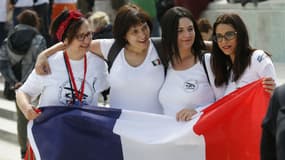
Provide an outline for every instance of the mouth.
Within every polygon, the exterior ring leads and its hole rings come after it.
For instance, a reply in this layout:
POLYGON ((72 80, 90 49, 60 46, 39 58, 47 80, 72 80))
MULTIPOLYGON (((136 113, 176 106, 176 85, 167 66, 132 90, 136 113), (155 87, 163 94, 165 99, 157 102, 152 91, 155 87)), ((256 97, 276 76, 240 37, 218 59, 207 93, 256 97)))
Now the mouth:
POLYGON ((83 44, 79 46, 81 47, 79 48, 84 48, 85 49, 89 48, 89 44, 83 44))
POLYGON ((222 46, 222 49, 227 50, 228 50, 233 46, 227 45, 226 46, 222 46))

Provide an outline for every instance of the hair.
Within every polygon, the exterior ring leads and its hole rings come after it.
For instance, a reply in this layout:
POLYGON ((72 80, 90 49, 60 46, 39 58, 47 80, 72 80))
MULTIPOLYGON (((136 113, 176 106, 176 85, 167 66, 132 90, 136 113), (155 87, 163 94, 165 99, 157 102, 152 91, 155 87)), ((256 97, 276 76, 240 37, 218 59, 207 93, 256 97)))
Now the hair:
POLYGON ((150 29, 150 34, 152 30, 152 24, 149 15, 144 11, 136 5, 132 4, 128 4, 123 6, 118 10, 114 23, 113 28, 113 35, 116 42, 118 42, 119 45, 124 46, 128 43, 126 39, 125 38, 126 34, 129 30, 132 27, 143 23, 147 23, 150 29))
POLYGON ((216 36, 216 30, 218 25, 220 24, 224 24, 229 25, 233 27, 237 33, 237 46, 236 48, 234 61, 233 64, 229 56, 224 54, 222 50, 219 47, 217 42, 213 41, 213 45, 212 54, 211 64, 215 78, 215 84, 216 86, 220 86, 224 84, 228 84, 228 82, 230 78, 231 70, 233 71, 233 81, 237 81, 241 76, 244 72, 246 68, 250 65, 252 52, 256 49, 252 49, 249 43, 249 37, 247 29, 243 21, 240 16, 234 13, 227 13, 219 16, 216 20, 213 27, 213 36, 216 36))
POLYGON ((185 17, 192 21, 195 33, 195 39, 192 47, 192 51, 195 57, 195 59, 199 58, 201 61, 201 58, 202 50, 206 48, 201 35, 196 22, 192 14, 188 9, 181 7, 173 7, 166 12, 162 18, 161 24, 162 36, 162 41, 163 51, 165 55, 166 53, 166 58, 172 62, 170 63, 174 63, 174 58, 181 60, 181 58, 179 52, 177 41, 178 34, 177 33, 178 28, 180 19, 185 17))
POLYGON ((204 18, 200 18, 197 22, 199 30, 201 31, 199 32, 207 32, 207 34, 209 30, 212 30, 212 27, 208 19, 204 18))
POLYGON ((23 24, 31 26, 36 28, 39 29, 40 25, 40 19, 38 15, 35 11, 28 9, 23 10, 17 17, 18 22, 19 20, 19 24, 23 24))
POLYGON ((71 11, 65 10, 61 12, 62 13, 58 15, 53 22, 51 28, 51 33, 52 37, 56 42, 65 40, 66 38, 68 41, 68 43, 71 43, 74 39, 79 30, 79 29, 81 26, 86 20, 87 19, 82 16, 81 18, 77 19, 71 19, 62 36, 62 39, 58 39, 56 36, 56 34, 58 30, 62 23, 63 22, 69 17, 71 11))
POLYGON ((100 30, 100 28, 104 28, 106 26, 110 24, 109 16, 104 12, 100 11, 96 11, 98 12, 94 12, 88 19, 91 25, 93 31, 95 31, 99 28, 100 30))

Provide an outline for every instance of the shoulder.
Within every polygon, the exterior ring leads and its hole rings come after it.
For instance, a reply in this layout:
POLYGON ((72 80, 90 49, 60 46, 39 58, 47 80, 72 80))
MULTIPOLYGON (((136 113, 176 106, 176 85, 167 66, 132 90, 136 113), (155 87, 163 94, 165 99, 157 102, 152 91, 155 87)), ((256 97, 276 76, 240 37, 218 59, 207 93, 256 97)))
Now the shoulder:
POLYGON ((255 50, 252 54, 252 58, 251 56, 252 61, 261 62, 265 59, 268 58, 270 58, 269 55, 268 55, 262 50, 255 50))
POLYGON ((98 40, 100 44, 100 45, 104 45, 109 46, 107 45, 111 46, 113 44, 115 40, 113 39, 98 39, 98 40))
POLYGON ((58 63, 58 62, 63 60, 64 59, 63 55, 63 51, 59 51, 54 54, 48 57, 48 61, 50 64, 54 64, 58 63))
POLYGON ((87 52, 86 54, 88 61, 92 61, 92 63, 101 65, 105 64, 105 60, 104 62, 103 58, 99 57, 99 56, 94 54, 90 52, 87 52))

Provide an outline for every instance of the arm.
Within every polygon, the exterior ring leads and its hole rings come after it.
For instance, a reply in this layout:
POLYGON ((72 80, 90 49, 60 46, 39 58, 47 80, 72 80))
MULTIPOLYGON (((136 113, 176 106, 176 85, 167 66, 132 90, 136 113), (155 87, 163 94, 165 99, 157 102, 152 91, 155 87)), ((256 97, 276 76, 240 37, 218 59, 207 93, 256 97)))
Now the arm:
POLYGON ((8 61, 2 60, 0 60, 0 71, 4 78, 10 85, 10 86, 14 86, 18 81, 12 69, 11 65, 8 61))
POLYGON ((16 100, 19 107, 22 112, 26 118, 26 119, 31 120, 32 120, 38 117, 41 113, 42 112, 37 112, 35 108, 37 108, 31 104, 31 97, 27 94, 20 90, 17 90, 16 93, 16 100))
POLYGON ((66 46, 65 47, 64 43, 60 42, 54 45, 49 48, 46 49, 39 54, 36 61, 35 68, 37 74, 42 75, 50 74, 51 73, 50 68, 48 63, 47 58, 48 57, 52 55, 58 51, 63 50, 64 50, 66 46))
POLYGON ((12 64, 10 63, 10 59, 8 55, 7 45, 7 41, 5 40, 1 48, 0 49, 0 71, 2 74, 5 80, 9 83, 11 87, 15 85, 18 81, 16 77, 12 68, 12 64))
MULTIPOLYGON (((37 60, 35 65, 36 73, 40 75, 44 75, 49 74, 51 73, 50 68, 48 63, 47 58, 48 57, 52 55, 58 51, 63 50, 66 48, 65 44, 61 42, 58 43, 45 50, 38 55, 37 60)), ((98 40, 92 40, 90 44, 89 49, 92 53, 97 55, 101 57, 103 57, 103 53, 101 52, 100 41, 98 40)))

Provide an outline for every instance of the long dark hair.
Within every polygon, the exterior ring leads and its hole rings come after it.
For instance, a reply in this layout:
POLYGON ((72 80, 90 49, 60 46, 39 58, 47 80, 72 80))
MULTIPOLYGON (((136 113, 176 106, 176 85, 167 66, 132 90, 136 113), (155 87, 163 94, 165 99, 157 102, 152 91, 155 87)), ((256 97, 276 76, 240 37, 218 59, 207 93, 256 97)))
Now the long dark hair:
POLYGON ((205 47, 201 34, 198 28, 198 26, 193 16, 190 11, 185 8, 181 7, 174 7, 170 9, 164 14, 164 15, 161 22, 162 38, 163 53, 166 55, 167 59, 171 61, 172 65, 174 61, 173 57, 179 60, 181 60, 181 58, 179 52, 177 41, 177 32, 180 18, 186 17, 192 21, 195 33, 195 39, 192 47, 192 51, 196 59, 201 57, 202 51, 205 47))
POLYGON ((216 20, 213 27, 213 36, 216 36, 216 30, 218 25, 220 24, 224 24, 229 25, 233 27, 237 33, 237 46, 235 51, 235 55, 234 62, 232 62, 229 56, 224 54, 222 50, 219 47, 217 42, 213 41, 212 57, 211 62, 211 66, 215 76, 215 84, 216 86, 220 86, 224 84, 228 84, 230 77, 231 69, 233 73, 233 81, 237 81, 241 76, 244 72, 246 68, 250 65, 252 52, 256 49, 252 49, 249 43, 249 38, 247 29, 243 21, 240 17, 239 15, 232 13, 225 13, 227 14, 220 15, 216 20))

